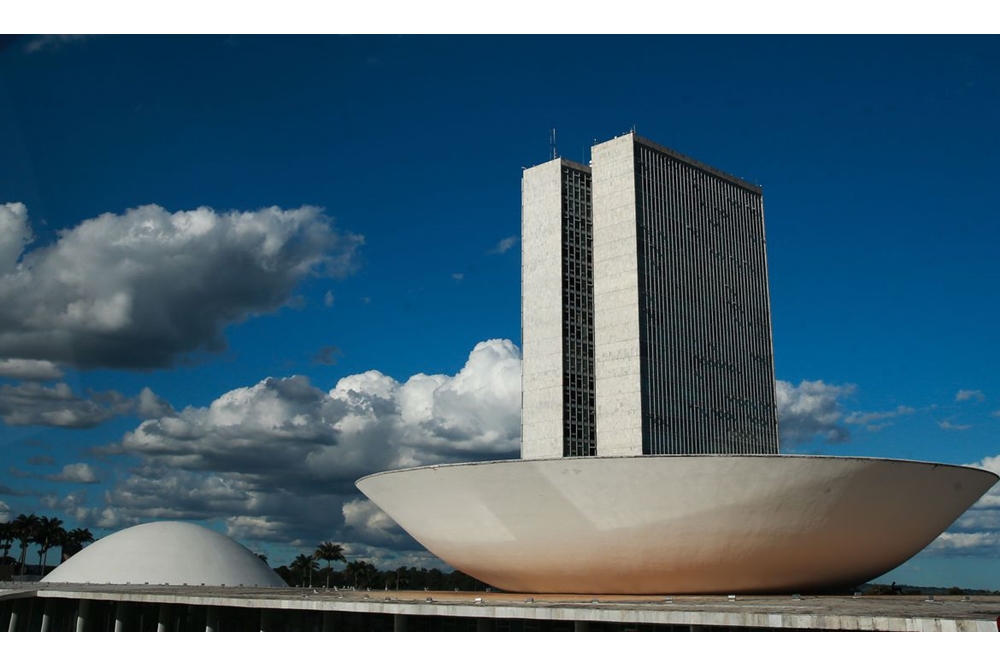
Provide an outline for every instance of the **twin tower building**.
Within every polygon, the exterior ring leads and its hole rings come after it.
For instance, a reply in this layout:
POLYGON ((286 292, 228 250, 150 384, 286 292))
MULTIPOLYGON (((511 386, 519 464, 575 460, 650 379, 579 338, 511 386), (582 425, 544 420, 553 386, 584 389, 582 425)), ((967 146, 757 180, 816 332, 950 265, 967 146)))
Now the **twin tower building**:
POLYGON ((522 459, 570 456, 613 456, 719 454, 778 454, 773 352, 761 188, 630 133, 592 147, 590 166, 559 158, 525 170, 522 181, 522 459))

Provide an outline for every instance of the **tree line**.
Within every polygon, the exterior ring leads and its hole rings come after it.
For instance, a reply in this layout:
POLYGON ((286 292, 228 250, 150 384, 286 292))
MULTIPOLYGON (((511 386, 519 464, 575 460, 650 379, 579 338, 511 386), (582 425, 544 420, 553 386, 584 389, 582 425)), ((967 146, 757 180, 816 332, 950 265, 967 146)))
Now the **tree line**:
POLYGON ((21 575, 26 574, 29 547, 33 544, 38 546, 38 572, 43 576, 46 572, 48 552, 55 547, 61 547, 63 560, 78 552, 87 544, 96 541, 89 529, 81 528, 66 530, 62 519, 55 517, 38 516, 34 514, 21 514, 9 522, 0 522, 0 548, 4 552, 0 564, 16 565, 16 572, 21 575), (8 554, 16 547, 19 551, 19 556, 16 560, 8 554))
POLYGON ((282 565, 273 569, 289 586, 300 587, 352 588, 358 590, 469 590, 487 590, 485 584, 457 570, 445 573, 435 568, 429 570, 425 568, 400 567, 393 570, 381 571, 372 564, 362 560, 347 561, 341 545, 323 541, 312 554, 300 554, 288 565, 282 565), (332 564, 336 561, 346 563, 342 570, 334 570, 332 564), (326 561, 326 567, 320 567, 320 561, 326 561))

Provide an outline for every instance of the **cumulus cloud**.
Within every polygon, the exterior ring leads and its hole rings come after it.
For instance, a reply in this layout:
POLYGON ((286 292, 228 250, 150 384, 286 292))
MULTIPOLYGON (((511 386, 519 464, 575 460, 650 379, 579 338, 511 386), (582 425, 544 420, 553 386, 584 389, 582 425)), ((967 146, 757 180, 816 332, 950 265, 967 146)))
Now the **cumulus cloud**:
POLYGON ((343 504, 344 524, 352 530, 352 534, 359 540, 370 546, 401 548, 412 547, 415 543, 409 535, 404 531, 387 515, 373 503, 366 499, 357 499, 343 504))
POLYGON ((324 296, 324 305, 329 308, 333 306, 335 302, 335 297, 332 291, 327 291, 324 296))
POLYGON ((979 402, 983 402, 985 399, 984 393, 980 390, 963 390, 958 391, 955 398, 956 402, 968 401, 974 399, 979 402))
MULTIPOLYGON (((952 556, 975 556, 996 558, 1000 553, 1000 484, 993 487, 945 532, 928 547, 929 551, 952 556)), ((989 470, 1000 475, 1000 455, 991 457, 986 457, 980 461, 969 465, 989 470)))
POLYGON ((297 284, 311 274, 342 276, 354 270, 356 249, 364 242, 360 236, 335 231, 330 220, 315 206, 286 210, 275 207, 254 211, 217 212, 209 208, 172 212, 152 204, 117 214, 107 213, 62 231, 54 244, 23 253, 25 235, 31 233, 22 204, 7 204, 0 247, 0 357, 43 360, 83 367, 149 368, 166 367, 199 350, 217 351, 226 347, 222 331, 228 325, 282 306, 289 301, 297 284))
POLYGON ((109 420, 127 411, 129 404, 126 398, 114 391, 88 398, 77 397, 67 383, 58 383, 52 387, 36 382, 26 382, 16 386, 6 385, 0 386, 0 419, 9 426, 41 425, 75 429, 90 428, 109 420))
POLYGON ((168 403, 159 397, 148 388, 144 388, 137 398, 128 398, 116 391, 102 392, 91 392, 87 398, 77 396, 66 382, 48 386, 38 382, 25 382, 19 385, 0 385, 0 419, 9 426, 48 426, 73 429, 91 428, 118 416, 134 412, 145 417, 155 417, 172 414, 173 410, 168 403))
POLYGON ((456 281, 462 281, 465 277, 463 273, 453 273, 451 277, 456 281))
POLYGON ((28 220, 27 209, 22 203, 8 203, 0 206, 0 275, 14 271, 26 244, 32 240, 32 234, 28 220))
POLYGON ((10 511, 10 507, 4 502, 0 500, 0 523, 5 523, 11 521, 13 516, 10 511))
POLYGON ((49 361, 22 359, 0 359, 0 377, 5 377, 20 380, 49 381, 62 378, 63 374, 57 365, 49 361))
POLYGON ((97 483, 99 480, 93 469, 87 463, 77 463, 65 465, 60 473, 46 476, 43 478, 49 481, 72 482, 72 483, 91 484, 97 483))
POLYGON ((494 247, 491 252, 495 254, 503 254, 507 252, 518 242, 519 238, 518 236, 511 236, 500 240, 494 247))
POLYGON ((386 545, 417 546, 371 505, 361 501, 353 481, 372 472, 413 465, 516 456, 519 450, 520 352, 509 340, 490 340, 477 345, 460 371, 454 375, 415 375, 402 383, 376 370, 342 378, 330 391, 322 391, 304 377, 268 378, 252 386, 234 389, 204 407, 192 407, 144 422, 114 446, 101 449, 100 454, 137 456, 142 463, 106 493, 105 507, 89 508, 94 525, 123 525, 153 518, 224 519, 231 535, 245 539, 283 541, 324 539, 336 528, 342 542, 355 540, 386 545))
POLYGON ((797 386, 779 379, 776 383, 776 393, 780 442, 785 445, 801 445, 819 439, 827 443, 840 443, 847 442, 850 436, 849 432, 840 422, 842 415, 839 400, 853 393, 855 385, 835 385, 827 384, 822 381, 802 381, 797 386))
POLYGON ((149 387, 144 387, 140 392, 134 404, 136 414, 146 419, 152 419, 159 418, 175 414, 174 408, 164 399, 158 396, 149 387))

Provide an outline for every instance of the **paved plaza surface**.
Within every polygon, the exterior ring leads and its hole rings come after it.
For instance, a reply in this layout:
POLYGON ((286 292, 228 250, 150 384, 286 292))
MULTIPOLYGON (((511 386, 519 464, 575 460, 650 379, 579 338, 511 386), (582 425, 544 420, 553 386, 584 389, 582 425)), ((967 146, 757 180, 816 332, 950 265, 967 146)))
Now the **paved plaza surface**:
POLYGON ((273 610, 277 612, 332 612, 413 617, 443 617, 486 620, 531 621, 542 623, 573 623, 577 629, 588 629, 588 624, 627 624, 652 627, 685 627, 689 629, 768 629, 925 631, 996 631, 1000 608, 1000 596, 827 596, 793 595, 679 596, 570 595, 453 591, 342 590, 318 588, 256 588, 200 586, 7 584, 0 584, 0 604, 28 598, 164 605, 187 605, 215 608, 273 610))

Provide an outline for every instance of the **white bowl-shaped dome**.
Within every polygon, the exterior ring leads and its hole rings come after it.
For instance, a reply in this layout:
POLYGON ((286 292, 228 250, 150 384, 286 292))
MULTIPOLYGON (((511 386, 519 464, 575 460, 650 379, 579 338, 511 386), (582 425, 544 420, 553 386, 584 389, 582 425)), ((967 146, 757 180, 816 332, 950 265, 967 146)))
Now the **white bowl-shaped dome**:
POLYGON ((830 590, 863 583, 901 564, 931 542, 997 481, 997 475, 983 470, 948 465, 877 459, 798 456, 652 456, 616 458, 571 458, 431 466, 376 474, 357 481, 359 488, 418 541, 447 563, 493 586, 510 591, 603 594, 720 593, 830 590))
POLYGON ((104 537, 73 556, 41 580, 45 583, 64 583, 239 586, 258 587, 281 587, 287 584, 259 557, 232 539, 199 525, 183 522, 166 521, 137 525, 104 537))

